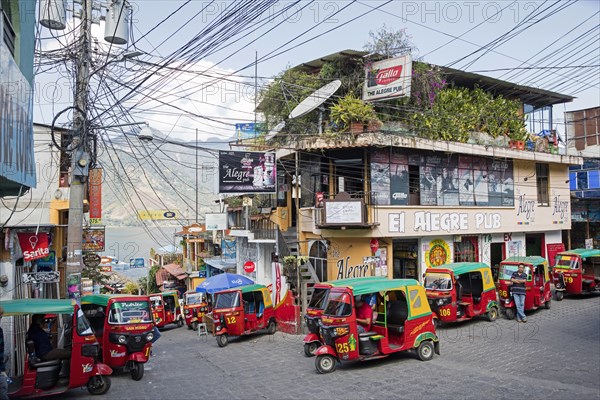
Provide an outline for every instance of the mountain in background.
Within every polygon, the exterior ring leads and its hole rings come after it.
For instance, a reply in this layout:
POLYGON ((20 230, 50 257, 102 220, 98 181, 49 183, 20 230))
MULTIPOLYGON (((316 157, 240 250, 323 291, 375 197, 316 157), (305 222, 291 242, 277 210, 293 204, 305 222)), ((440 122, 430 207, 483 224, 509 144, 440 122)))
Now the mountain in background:
MULTIPOLYGON (((134 146, 132 140, 124 140, 112 139, 109 144, 110 148, 98 152, 98 163, 104 170, 104 178, 102 192, 102 224, 113 226, 139 226, 138 211, 147 210, 178 210, 182 219, 177 221, 159 222, 165 224, 184 225, 194 221, 196 217, 196 157, 195 142, 150 142, 134 142, 140 145, 134 146)), ((213 139, 209 142, 199 142, 200 148, 197 153, 198 177, 197 187, 198 193, 198 208, 199 220, 203 222, 205 213, 219 212, 217 187, 218 171, 218 150, 229 150, 230 140, 217 141, 213 139)))

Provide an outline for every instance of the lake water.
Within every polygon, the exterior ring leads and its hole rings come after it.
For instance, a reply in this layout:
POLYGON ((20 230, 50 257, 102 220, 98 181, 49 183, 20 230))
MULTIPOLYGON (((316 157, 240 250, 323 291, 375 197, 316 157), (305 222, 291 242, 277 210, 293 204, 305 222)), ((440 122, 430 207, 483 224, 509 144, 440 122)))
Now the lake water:
POLYGON ((152 227, 146 228, 151 231, 152 237, 143 227, 127 226, 106 226, 105 251, 99 254, 115 257, 123 262, 128 262, 134 258, 144 258, 146 267, 149 264, 148 259, 150 256, 150 249, 153 248, 156 250, 162 247, 175 244, 174 240, 180 241, 180 238, 174 238, 174 233, 181 230, 181 227, 170 226, 166 227, 152 227))

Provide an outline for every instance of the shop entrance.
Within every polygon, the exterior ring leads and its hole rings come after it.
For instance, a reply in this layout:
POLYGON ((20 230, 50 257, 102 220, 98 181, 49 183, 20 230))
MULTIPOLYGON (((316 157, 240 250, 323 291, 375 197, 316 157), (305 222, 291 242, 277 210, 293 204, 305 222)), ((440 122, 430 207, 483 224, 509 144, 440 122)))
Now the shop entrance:
POLYGON ((490 262, 494 281, 496 282, 497 280, 499 268, 500 263, 505 259, 505 243, 491 243, 490 248, 490 262))
POLYGON ((545 245, 544 240, 544 233, 528 233, 525 235, 526 243, 526 256, 538 256, 545 257, 545 253, 544 249, 545 245))
POLYGON ((419 279, 418 274, 418 240, 411 240, 393 239, 393 279, 419 279))

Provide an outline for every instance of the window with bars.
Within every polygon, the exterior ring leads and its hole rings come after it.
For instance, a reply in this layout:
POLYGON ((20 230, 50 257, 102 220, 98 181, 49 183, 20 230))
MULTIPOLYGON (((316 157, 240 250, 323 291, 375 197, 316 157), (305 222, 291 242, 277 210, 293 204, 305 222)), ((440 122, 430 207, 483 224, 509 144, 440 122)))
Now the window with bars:
POLYGON ((475 236, 463 236, 459 242, 454 242, 454 262, 479 262, 478 253, 478 238, 475 236))
POLYGON ((549 165, 544 163, 536 163, 536 175, 537 197, 538 205, 543 206, 549 206, 549 165))

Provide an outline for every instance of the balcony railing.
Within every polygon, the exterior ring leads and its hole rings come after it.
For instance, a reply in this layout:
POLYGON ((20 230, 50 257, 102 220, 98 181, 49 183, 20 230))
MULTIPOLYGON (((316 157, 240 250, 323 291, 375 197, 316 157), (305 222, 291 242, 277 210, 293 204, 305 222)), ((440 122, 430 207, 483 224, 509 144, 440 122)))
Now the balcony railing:
POLYGON ((250 220, 250 232, 252 232, 254 236, 254 240, 276 240, 278 227, 276 223, 272 221, 266 216, 259 216, 259 218, 253 218, 253 215, 250 220))
POLYGON ((368 205, 373 203, 369 193, 359 192, 352 194, 341 192, 333 197, 326 199, 324 198, 317 206, 314 211, 315 221, 316 228, 371 228, 380 224, 376 220, 374 209, 368 205))

